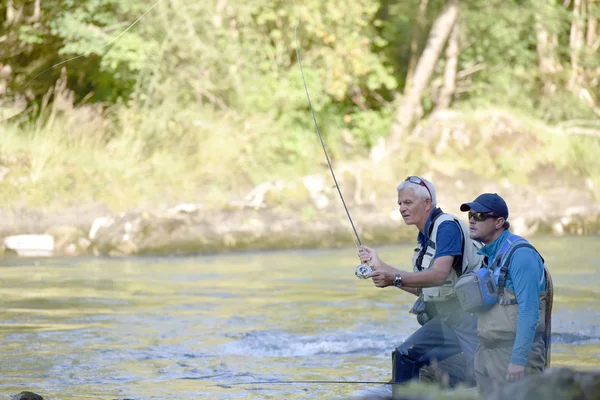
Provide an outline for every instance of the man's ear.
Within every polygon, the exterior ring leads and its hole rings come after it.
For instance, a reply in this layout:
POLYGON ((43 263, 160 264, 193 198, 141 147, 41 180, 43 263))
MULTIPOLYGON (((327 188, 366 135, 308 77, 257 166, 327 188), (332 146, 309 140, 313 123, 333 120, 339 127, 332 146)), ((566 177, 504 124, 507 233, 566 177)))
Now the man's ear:
POLYGON ((433 208, 432 203, 432 202, 431 198, 427 198, 426 200, 425 198, 425 202, 426 208, 427 210, 431 210, 433 208))
POLYGON ((501 229, 503 226, 505 222, 505 219, 501 217, 501 218, 496 219, 496 229, 501 229))

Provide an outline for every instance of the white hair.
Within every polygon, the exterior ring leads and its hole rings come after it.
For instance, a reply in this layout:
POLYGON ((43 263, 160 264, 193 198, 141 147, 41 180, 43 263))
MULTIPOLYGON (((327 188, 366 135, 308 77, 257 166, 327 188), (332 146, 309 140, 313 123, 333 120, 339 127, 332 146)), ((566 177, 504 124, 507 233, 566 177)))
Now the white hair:
POLYGON ((414 192, 417 196, 423 199, 430 199, 433 207, 437 207, 437 198, 435 188, 433 184, 429 181, 425 179, 419 177, 427 187, 427 188, 419 184, 411 182, 407 180, 402 182, 398 185, 397 190, 399 192, 402 190, 410 190, 414 192))

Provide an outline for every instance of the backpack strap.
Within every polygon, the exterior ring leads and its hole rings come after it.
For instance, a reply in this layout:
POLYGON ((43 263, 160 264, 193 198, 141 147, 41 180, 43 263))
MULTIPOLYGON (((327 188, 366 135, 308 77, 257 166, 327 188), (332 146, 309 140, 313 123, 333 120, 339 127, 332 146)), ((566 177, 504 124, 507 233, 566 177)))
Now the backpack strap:
POLYGON ((442 210, 440 208, 436 208, 436 209, 433 213, 433 214, 430 226, 429 227, 428 234, 428 238, 430 242, 431 242, 430 238, 433 231, 434 226, 438 218, 443 214, 444 214, 442 210))
POLYGON ((431 248, 435 250, 436 246, 435 242, 431 240, 431 235, 433 231, 434 225, 436 221, 443 213, 443 212, 440 208, 436 208, 433 212, 432 220, 431 221, 428 232, 428 240, 425 246, 422 247, 416 261, 416 265, 419 271, 423 270, 422 264, 422 260, 428 248, 432 247, 431 248))
POLYGON ((465 254, 465 249, 466 241, 464 235, 463 230, 456 218, 452 221, 456 224, 461 236, 461 254, 454 258, 452 267, 455 271, 459 278, 463 273, 462 267, 463 265, 463 258, 465 254))
POLYGON ((489 260, 488 256, 484 256, 482 264, 482 267, 488 268, 489 270, 489 260))
MULTIPOLYGON (((489 257, 484 257, 483 263, 482 267, 488 269, 493 276, 495 268, 502 262, 504 255, 511 247, 514 243, 524 238, 517 235, 512 234, 503 242, 496 254, 494 258, 490 261, 489 257)), ((498 285, 497 293, 500 300, 498 301, 502 302, 503 298, 504 287, 506 278, 507 268, 502 268, 508 263, 504 263, 500 270, 499 274, 498 285)))
POLYGON ((525 240, 520 236, 512 234, 504 242, 496 254, 494 260, 493 258, 492 264, 487 267, 493 270, 501 263, 504 256, 514 243, 520 240, 525 240))
MULTIPOLYGON (((534 250, 540 257, 542 259, 542 263, 544 263, 544 259, 535 248, 529 243, 525 241, 525 242, 510 246, 510 250, 507 255, 504 259, 501 266, 498 281, 498 295, 500 304, 505 305, 517 304, 516 299, 511 300, 507 300, 503 298, 506 281, 507 274, 509 265, 512 258, 516 250, 520 248, 530 248, 534 250)), ((544 278, 544 273, 542 273, 542 277, 540 285, 544 278)), ((525 240, 522 238, 518 239, 518 241, 525 240)))

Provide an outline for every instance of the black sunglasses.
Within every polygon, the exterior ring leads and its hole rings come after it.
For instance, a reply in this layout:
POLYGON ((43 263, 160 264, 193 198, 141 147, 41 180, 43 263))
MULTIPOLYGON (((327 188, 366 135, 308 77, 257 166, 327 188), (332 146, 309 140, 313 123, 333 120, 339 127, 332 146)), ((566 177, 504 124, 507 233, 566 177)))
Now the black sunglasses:
POLYGON ((405 179, 405 180, 418 185, 425 187, 428 193, 429 193, 430 199, 432 199, 432 195, 430 190, 423 180, 420 178, 416 176, 410 176, 405 179))
POLYGON ((469 211, 468 214, 468 218, 471 219, 471 218, 478 222, 481 222, 491 218, 501 218, 497 215, 489 212, 473 212, 469 211))

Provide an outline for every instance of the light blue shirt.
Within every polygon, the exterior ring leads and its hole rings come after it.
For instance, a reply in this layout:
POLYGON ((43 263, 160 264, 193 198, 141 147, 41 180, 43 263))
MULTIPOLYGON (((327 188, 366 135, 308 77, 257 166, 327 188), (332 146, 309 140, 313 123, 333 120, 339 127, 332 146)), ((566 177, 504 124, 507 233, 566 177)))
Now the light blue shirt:
MULTIPOLYGON (((539 317, 539 298, 540 292, 545 290, 546 284, 544 273, 544 266, 541 258, 535 250, 526 246, 515 251, 508 267, 505 287, 514 292, 518 303, 517 330, 510 363, 526 366, 535 334, 535 330, 539 317)), ((489 258, 487 263, 491 264, 505 241, 512 233, 506 229, 494 242, 484 247, 478 252, 489 258)), ((497 283, 500 266, 493 271, 497 283)))

